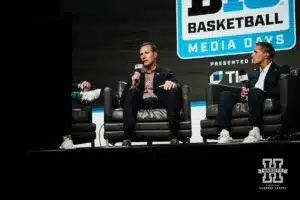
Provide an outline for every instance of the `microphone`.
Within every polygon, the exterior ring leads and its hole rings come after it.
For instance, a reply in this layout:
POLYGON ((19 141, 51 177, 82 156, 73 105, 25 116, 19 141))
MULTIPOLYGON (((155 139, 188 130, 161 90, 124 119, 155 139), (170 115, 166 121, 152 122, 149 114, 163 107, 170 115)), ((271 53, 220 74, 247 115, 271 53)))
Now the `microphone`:
POLYGON ((242 84, 243 87, 248 88, 249 86, 249 79, 247 74, 245 70, 244 69, 240 69, 239 71, 238 69, 239 76, 239 80, 242 84))
MULTIPOLYGON (((238 69, 239 75, 239 80, 242 84, 242 87, 245 87, 247 90, 249 86, 249 81, 248 76, 245 70, 244 69, 240 69, 239 71, 238 69)), ((241 98, 245 100, 246 98, 247 97, 243 97, 241 98)))
MULTIPOLYGON (((141 75, 142 71, 142 70, 144 66, 143 64, 136 64, 135 67, 135 71, 140 73, 141 75)), ((135 79, 135 83, 138 83, 139 80, 137 79, 135 79)))

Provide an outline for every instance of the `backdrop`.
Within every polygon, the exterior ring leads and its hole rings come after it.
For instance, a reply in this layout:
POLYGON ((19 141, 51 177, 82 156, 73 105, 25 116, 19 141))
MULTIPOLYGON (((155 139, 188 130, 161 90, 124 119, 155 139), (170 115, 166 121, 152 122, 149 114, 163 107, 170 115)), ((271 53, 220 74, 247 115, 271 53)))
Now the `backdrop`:
MULTIPOLYGON (((251 70, 254 66, 251 62, 250 56, 256 41, 269 41, 277 48, 276 62, 281 65, 287 64, 294 68, 298 66, 300 52, 299 39, 295 36, 299 35, 299 27, 295 23, 300 21, 300 2, 293 0, 245 0, 241 2, 237 0, 194 0, 164 0, 138 1, 130 0, 124 1, 112 0, 108 1, 90 0, 62 0, 61 5, 61 14, 72 12, 72 35, 73 39, 72 68, 72 76, 74 81, 89 80, 94 87, 103 88, 107 86, 114 87, 118 80, 125 80, 128 74, 139 61, 139 45, 144 41, 151 41, 157 45, 159 55, 158 59, 159 65, 172 68, 181 82, 191 86, 191 96, 193 101, 205 101, 204 90, 208 82, 238 84, 236 71, 241 68, 251 70)), ((104 102, 102 97, 97 104, 100 105, 104 102)))

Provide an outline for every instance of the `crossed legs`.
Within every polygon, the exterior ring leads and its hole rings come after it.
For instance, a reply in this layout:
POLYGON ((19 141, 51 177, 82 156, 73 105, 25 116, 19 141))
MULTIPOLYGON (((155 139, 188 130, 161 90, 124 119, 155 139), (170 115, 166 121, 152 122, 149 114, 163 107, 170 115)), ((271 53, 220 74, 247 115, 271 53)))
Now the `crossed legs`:
MULTIPOLYGON (((217 124, 220 128, 221 132, 220 131, 219 143, 226 143, 231 141, 230 132, 232 116, 232 112, 233 106, 237 103, 242 101, 240 97, 234 94, 229 91, 225 91, 221 93, 219 107, 218 106, 217 124)), ((249 91, 248 99, 249 113, 249 121, 253 129, 249 131, 249 135, 244 140, 244 142, 254 142, 262 139, 260 132, 260 127, 262 120, 262 111, 264 99, 264 92, 258 88, 254 88, 249 91)))
POLYGON ((92 102, 99 98, 101 91, 101 89, 97 89, 93 90, 87 91, 82 91, 78 92, 80 91, 71 92, 71 95, 72 99, 77 100, 82 102, 86 101, 84 102, 92 102))

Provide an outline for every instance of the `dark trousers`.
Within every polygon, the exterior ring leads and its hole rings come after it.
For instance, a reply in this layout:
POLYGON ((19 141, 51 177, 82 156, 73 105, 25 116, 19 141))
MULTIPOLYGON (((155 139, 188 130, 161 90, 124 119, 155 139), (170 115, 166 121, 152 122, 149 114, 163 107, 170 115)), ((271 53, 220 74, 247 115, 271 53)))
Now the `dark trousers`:
POLYGON ((131 139, 133 135, 135 129, 135 125, 137 120, 137 114, 139 109, 145 109, 166 108, 167 112, 167 119, 169 123, 171 131, 172 138, 176 138, 178 135, 180 116, 181 107, 182 103, 181 94, 180 90, 177 88, 173 88, 169 90, 165 90, 161 92, 159 98, 150 98, 142 99, 142 93, 139 89, 135 88, 130 88, 127 92, 125 96, 123 107, 124 129, 125 139, 131 139))
MULTIPOLYGON (((234 94, 229 91, 225 91, 221 93, 220 100, 218 107, 217 124, 220 128, 221 129, 225 129, 229 131, 230 129, 231 122, 232 118, 232 112, 233 106, 237 103, 242 102, 240 103, 245 103, 245 100, 242 100, 241 97, 234 94)), ((263 104, 265 97, 264 91, 261 90, 257 88, 251 88, 248 95, 249 117, 249 121, 252 126, 256 126, 260 127, 262 119, 262 114, 263 104)))

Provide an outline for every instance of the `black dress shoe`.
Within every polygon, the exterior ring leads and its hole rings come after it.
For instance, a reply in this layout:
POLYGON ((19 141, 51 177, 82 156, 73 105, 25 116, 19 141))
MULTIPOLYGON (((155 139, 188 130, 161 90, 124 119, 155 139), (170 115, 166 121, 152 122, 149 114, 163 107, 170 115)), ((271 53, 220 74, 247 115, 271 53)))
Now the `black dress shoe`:
POLYGON ((122 146, 130 147, 131 145, 131 141, 128 139, 127 139, 123 141, 122 146))
POLYGON ((179 144, 179 140, 175 138, 173 138, 170 142, 170 144, 174 145, 179 144))

